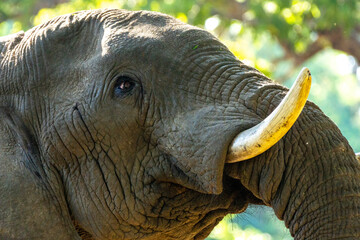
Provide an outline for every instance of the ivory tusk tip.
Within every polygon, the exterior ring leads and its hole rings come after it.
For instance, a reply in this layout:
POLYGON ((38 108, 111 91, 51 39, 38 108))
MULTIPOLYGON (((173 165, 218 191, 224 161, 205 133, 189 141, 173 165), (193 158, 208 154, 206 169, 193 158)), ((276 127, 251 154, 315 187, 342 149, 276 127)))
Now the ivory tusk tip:
POLYGON ((307 67, 303 67, 298 75, 298 79, 300 77, 311 77, 311 73, 309 69, 307 67))

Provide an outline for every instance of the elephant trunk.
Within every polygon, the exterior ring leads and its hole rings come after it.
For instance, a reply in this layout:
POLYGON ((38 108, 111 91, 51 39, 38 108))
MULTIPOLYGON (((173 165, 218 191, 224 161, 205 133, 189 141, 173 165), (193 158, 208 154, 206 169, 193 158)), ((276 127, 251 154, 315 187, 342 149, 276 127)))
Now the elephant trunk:
MULTIPOLYGON (((290 171, 286 171, 285 179, 289 179, 279 189, 275 197, 271 200, 270 204, 279 218, 284 220, 286 225, 290 230, 295 239, 360 239, 360 186, 359 165, 351 149, 336 140, 332 140, 334 144, 333 149, 328 149, 317 150, 320 154, 305 160, 299 159, 294 159, 293 166, 290 171)), ((303 148, 305 152, 314 151, 311 147, 303 148)))
MULTIPOLYGON (((250 160, 227 165, 225 173, 229 176, 240 180, 242 184, 266 205, 271 206, 279 219, 284 220, 292 235, 297 239, 360 239, 360 165, 347 141, 336 126, 313 103, 308 103, 291 129, 281 140, 266 152, 250 160)), ((271 102, 270 110, 280 102, 280 97, 271 102)), ((266 96, 262 96, 266 105, 266 96)))

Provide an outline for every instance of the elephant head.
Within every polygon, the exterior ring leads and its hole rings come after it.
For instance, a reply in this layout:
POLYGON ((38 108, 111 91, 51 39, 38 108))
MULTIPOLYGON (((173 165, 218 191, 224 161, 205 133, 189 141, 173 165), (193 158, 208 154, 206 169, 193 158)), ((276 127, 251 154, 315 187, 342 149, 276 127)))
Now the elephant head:
MULTIPOLYGON (((59 239, 204 239, 226 214, 243 212, 249 204, 260 204, 272 207, 277 217, 283 220, 295 239, 356 239, 360 237, 360 166, 353 151, 338 129, 314 103, 307 102, 302 112, 295 111, 287 115, 277 115, 285 109, 276 106, 303 108, 299 104, 280 103, 289 90, 276 84, 255 69, 244 64, 213 36, 205 31, 188 25, 166 15, 145 11, 133 12, 122 10, 93 10, 64 15, 32 29, 0 40, 0 120, 0 239, 47 239, 54 236, 59 239), (296 122, 286 134, 291 122, 296 122), (277 131, 287 125, 286 131, 277 131), (251 148, 250 154, 241 155, 251 148), (275 118, 270 124, 263 123, 275 118), (268 143, 275 135, 277 139, 268 143)), ((300 76, 300 80, 311 79, 305 69, 300 76)), ((300 90, 300 95, 306 95, 306 91, 300 90)))

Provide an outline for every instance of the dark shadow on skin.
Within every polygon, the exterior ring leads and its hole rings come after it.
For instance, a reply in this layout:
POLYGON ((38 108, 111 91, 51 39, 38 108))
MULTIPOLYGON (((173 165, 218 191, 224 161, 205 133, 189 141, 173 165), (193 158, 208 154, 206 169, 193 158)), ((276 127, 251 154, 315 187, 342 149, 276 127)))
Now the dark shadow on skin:
POLYGON ((37 142, 36 142, 34 137, 21 119, 15 112, 7 108, 0 107, 0 116, 3 116, 5 120, 18 140, 26 156, 23 162, 26 167, 38 178, 38 180, 44 181, 46 178, 44 169, 40 159, 40 153, 37 142))

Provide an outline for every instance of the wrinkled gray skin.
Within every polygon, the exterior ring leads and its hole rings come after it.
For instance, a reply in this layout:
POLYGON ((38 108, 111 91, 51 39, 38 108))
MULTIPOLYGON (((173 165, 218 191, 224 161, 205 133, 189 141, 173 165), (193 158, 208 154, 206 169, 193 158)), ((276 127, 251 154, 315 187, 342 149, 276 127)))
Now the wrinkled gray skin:
POLYGON ((1 40, 0 99, 0 239, 203 239, 226 214, 243 212, 249 204, 264 204, 272 207, 277 216, 285 221, 295 239, 358 239, 360 235, 360 168, 353 151, 336 126, 313 103, 308 103, 297 122, 281 141, 260 156, 240 163, 225 164, 227 149, 234 136, 264 119, 278 104, 288 90, 275 84, 259 72, 236 59, 225 46, 209 33, 158 13, 114 10, 96 10, 63 16, 28 31, 1 40), (124 81, 128 89, 123 91, 124 81))

